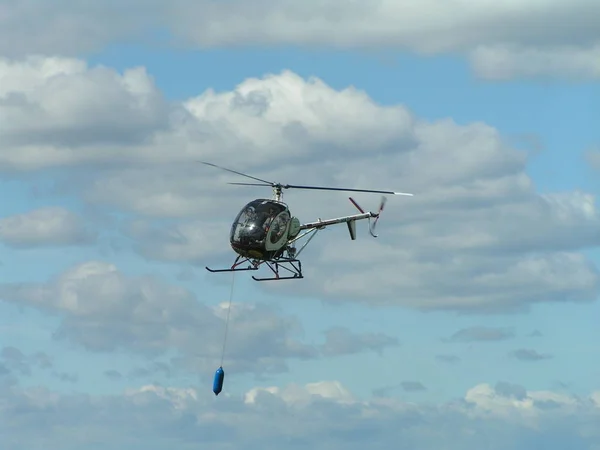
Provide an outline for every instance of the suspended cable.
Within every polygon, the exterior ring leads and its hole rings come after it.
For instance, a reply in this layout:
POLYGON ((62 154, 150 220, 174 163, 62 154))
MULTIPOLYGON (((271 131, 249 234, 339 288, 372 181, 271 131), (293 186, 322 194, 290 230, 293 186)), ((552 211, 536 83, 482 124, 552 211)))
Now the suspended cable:
POLYGON ((221 367, 223 364, 225 351, 228 333, 228 328, 230 317, 231 307, 234 288, 235 280, 235 272, 232 272, 232 279, 231 284, 229 301, 227 309, 227 313, 225 325, 225 329, 223 343, 221 359, 221 367))
POLYGON ((225 330, 224 334, 223 343, 220 366, 215 373, 213 384, 213 392, 217 397, 222 390, 224 379, 224 374, 223 365, 228 333, 228 329, 230 318, 231 307, 233 295, 235 280, 235 273, 236 272, 232 271, 232 279, 231 284, 230 295, 228 304, 227 309, 227 314, 225 322, 225 330))

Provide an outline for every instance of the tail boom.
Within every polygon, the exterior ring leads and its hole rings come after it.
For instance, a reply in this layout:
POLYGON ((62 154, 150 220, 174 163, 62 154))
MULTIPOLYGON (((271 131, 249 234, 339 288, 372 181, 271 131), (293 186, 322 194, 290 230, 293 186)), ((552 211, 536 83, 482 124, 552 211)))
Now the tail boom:
POLYGON ((331 225, 346 223, 347 225, 351 240, 356 240, 356 221, 367 219, 369 222, 369 232, 374 237, 378 236, 374 233, 375 227, 385 203, 385 197, 383 197, 379 209, 378 213, 370 212, 366 212, 354 199, 350 198, 349 199, 354 206, 359 210, 360 214, 358 214, 326 220, 319 219, 318 221, 304 224, 300 226, 300 230, 315 229, 321 229, 331 225), (375 219, 372 223, 371 219, 375 219))

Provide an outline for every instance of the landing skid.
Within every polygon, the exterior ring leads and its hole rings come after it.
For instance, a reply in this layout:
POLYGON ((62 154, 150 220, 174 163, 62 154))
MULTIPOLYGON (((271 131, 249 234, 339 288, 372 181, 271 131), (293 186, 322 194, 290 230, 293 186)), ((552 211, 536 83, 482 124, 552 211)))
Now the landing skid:
POLYGON ((217 269, 212 269, 208 267, 205 267, 209 272, 214 273, 228 272, 247 271, 252 271, 257 270, 260 268, 258 267, 251 267, 237 268, 217 269))
POLYGON ((260 266, 264 264, 270 269, 274 276, 265 278, 252 277, 255 281, 274 281, 296 279, 302 279, 303 277, 301 264, 300 260, 291 258, 279 258, 268 261, 245 258, 238 257, 230 268, 216 269, 205 267, 209 272, 214 273, 245 271, 251 271, 258 270, 260 266), (282 276, 281 274, 280 269, 285 270, 290 275, 282 276), (244 267, 240 267, 243 263, 248 263, 248 266, 244 267))
POLYGON ((206 266, 205 269, 212 273, 232 272, 241 271, 258 270, 261 263, 261 261, 256 260, 252 260, 249 258, 243 258, 243 260, 241 256, 238 256, 230 268, 220 269, 212 269, 206 266), (247 267, 238 267, 246 262, 249 264, 247 267))

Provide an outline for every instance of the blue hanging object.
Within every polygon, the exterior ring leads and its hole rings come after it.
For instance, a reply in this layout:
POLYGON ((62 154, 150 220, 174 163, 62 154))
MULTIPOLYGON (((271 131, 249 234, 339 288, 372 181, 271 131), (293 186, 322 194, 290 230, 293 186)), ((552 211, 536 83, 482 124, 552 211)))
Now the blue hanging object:
POLYGON ((234 285, 235 277, 235 273, 236 272, 232 271, 232 279, 227 316, 225 323, 225 333, 223 341, 223 345, 221 357, 221 363, 220 367, 216 370, 213 383, 213 392, 217 397, 222 391, 224 379, 224 371, 222 367, 224 358, 226 342, 230 316, 234 285))
POLYGON ((216 396, 218 396, 220 392, 221 393, 223 385, 224 379, 224 371, 222 367, 219 367, 216 371, 215 373, 213 385, 213 391, 216 396))

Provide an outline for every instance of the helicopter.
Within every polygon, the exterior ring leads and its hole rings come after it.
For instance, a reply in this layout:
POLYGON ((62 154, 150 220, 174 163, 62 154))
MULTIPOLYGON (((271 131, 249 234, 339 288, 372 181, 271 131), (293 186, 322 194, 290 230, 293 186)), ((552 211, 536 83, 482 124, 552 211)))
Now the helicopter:
POLYGON ((293 216, 287 204, 282 201, 284 189, 299 189, 375 193, 405 196, 414 196, 410 193, 379 190, 352 189, 346 188, 292 185, 271 182, 250 175, 203 161, 198 162, 260 182, 261 183, 231 182, 226 184, 246 186, 270 186, 274 194, 271 199, 259 198, 250 201, 241 209, 231 225, 230 234, 230 245, 237 256, 231 267, 220 269, 204 268, 212 273, 246 271, 255 271, 265 264, 273 273, 272 277, 263 278, 251 277, 256 281, 265 281, 299 279, 303 278, 301 261, 297 258, 318 232, 331 225, 346 223, 352 241, 356 239, 356 221, 368 219, 370 236, 379 237, 375 233, 376 224, 386 203, 386 197, 382 195, 380 204, 377 212, 364 211, 352 197, 348 198, 360 213, 358 214, 301 224, 299 219, 293 216), (298 250, 296 243, 305 237, 309 237, 298 250), (245 263, 249 264, 242 268, 245 263))

